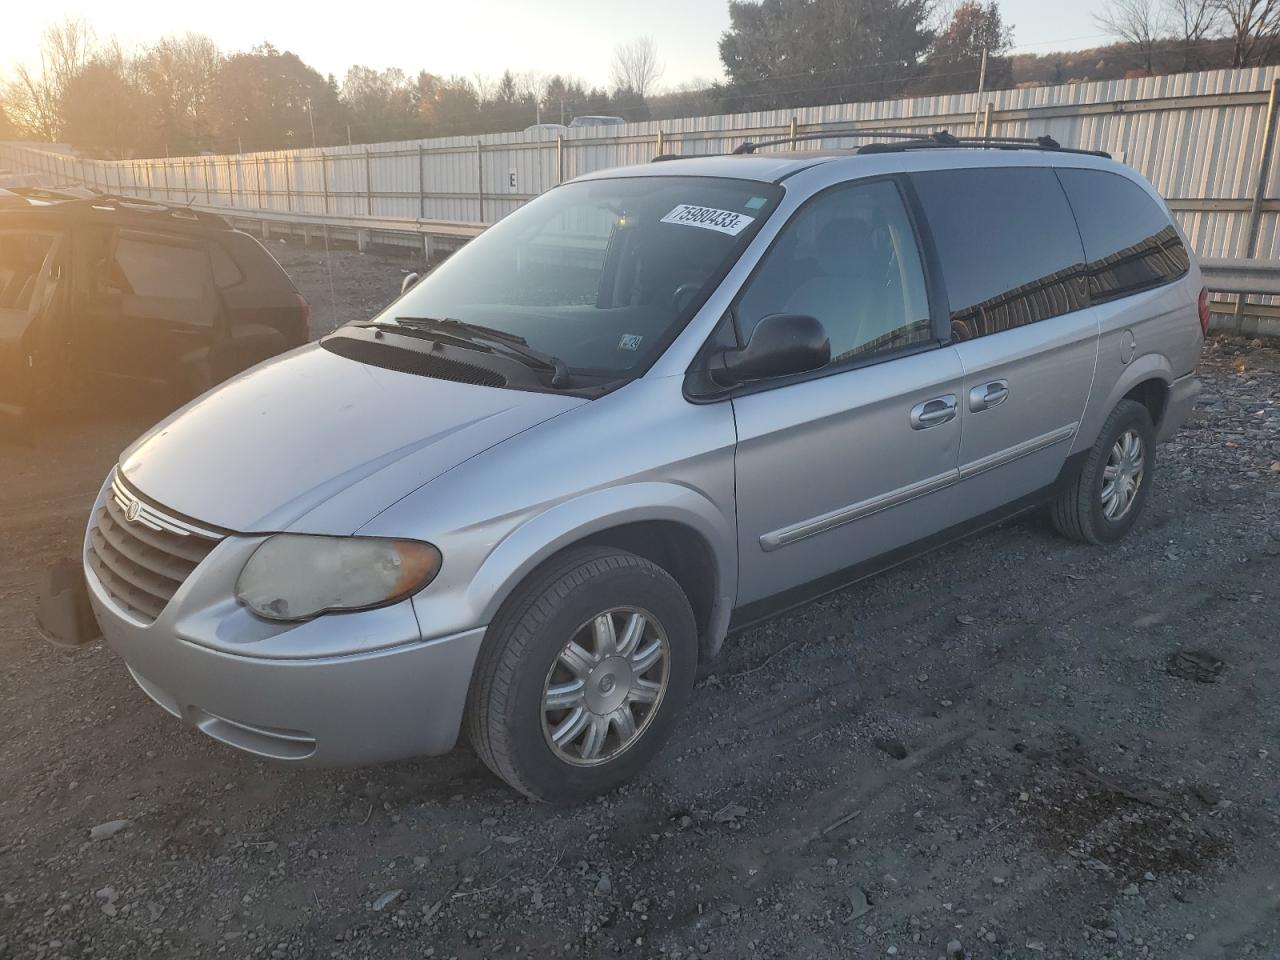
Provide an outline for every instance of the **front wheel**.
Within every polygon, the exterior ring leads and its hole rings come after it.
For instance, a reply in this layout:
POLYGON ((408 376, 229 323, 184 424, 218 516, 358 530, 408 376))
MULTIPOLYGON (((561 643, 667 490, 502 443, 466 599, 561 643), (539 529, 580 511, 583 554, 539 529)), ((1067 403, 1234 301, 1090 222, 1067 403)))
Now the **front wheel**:
POLYGON ((1134 401, 1122 400, 1113 410, 1075 478, 1051 506, 1050 515, 1055 528, 1066 537, 1094 544, 1109 543, 1120 540, 1135 523, 1149 494, 1155 463, 1155 432, 1148 408, 1134 401))
POLYGON ((563 802, 580 800, 612 788, 633 777, 660 748, 687 701, 697 668, 697 637, 693 614, 682 590, 664 569, 637 555, 607 548, 585 548, 567 553, 534 573, 507 601, 489 629, 476 669, 467 705, 468 737, 486 766, 513 787, 534 799, 563 802))

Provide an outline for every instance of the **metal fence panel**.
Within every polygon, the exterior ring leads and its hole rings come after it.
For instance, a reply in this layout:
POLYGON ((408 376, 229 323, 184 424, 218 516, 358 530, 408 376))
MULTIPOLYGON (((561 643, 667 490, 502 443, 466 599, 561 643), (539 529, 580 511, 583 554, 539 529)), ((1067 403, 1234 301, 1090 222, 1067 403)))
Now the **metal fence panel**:
MULTIPOLYGON (((1268 96, 1280 70, 1267 67, 1033 88, 957 94, 627 124, 619 128, 571 129, 561 139, 532 139, 520 132, 243 154, 118 161, 82 160, 63 145, 0 144, 0 167, 41 173, 55 181, 77 181, 108 191, 248 211, 490 224, 562 180, 600 169, 651 160, 661 135, 667 153, 703 154, 729 151, 747 138, 784 137, 792 130, 833 134, 805 147, 834 147, 852 144, 839 130, 887 128, 978 132, 977 115, 989 106, 992 136, 1050 135, 1065 144, 1103 149, 1142 172, 1167 197, 1201 256, 1245 257, 1251 206, 1263 148, 1268 96)), ((1272 162, 1259 223, 1257 257, 1280 258, 1280 172, 1280 163, 1272 162)))

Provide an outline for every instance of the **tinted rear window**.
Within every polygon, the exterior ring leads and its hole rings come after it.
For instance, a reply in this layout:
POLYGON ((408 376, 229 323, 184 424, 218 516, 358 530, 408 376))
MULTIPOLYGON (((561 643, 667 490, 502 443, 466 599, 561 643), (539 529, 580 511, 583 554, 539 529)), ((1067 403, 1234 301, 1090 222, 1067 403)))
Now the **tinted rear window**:
POLYGON ((954 339, 962 340, 985 336, 1087 307, 1087 287, 1083 273, 1084 254, 1073 215, 1061 186, 1051 169, 1018 167, 933 171, 912 175, 936 244, 949 297, 954 339))
POLYGON ((1164 209, 1139 185, 1122 176, 1104 171, 1061 169, 1058 173, 1078 221, 1089 266, 1090 291, 1093 302, 1112 300, 1177 279, 1185 274, 1189 267, 1188 256, 1182 241, 1164 209))

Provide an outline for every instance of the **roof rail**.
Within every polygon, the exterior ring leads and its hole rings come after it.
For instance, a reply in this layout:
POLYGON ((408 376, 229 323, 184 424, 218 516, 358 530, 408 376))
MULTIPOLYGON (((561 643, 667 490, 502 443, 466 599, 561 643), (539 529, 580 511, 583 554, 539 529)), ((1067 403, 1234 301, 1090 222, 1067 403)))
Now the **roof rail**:
POLYGON ((939 131, 926 138, 904 143, 877 143, 865 144, 857 149, 857 154, 872 154, 900 152, 916 149, 943 148, 996 149, 1009 150, 1026 149, 1085 155, 1111 159, 1111 155, 1106 151, 1064 147, 1053 138, 1046 135, 1033 138, 1005 137, 957 137, 945 131, 939 131))
POLYGON ((208 211, 192 209, 190 205, 171 203, 145 198, 111 194, 103 194, 82 199, 66 200, 56 205, 60 207, 124 212, 143 215, 166 216, 172 219, 186 222, 230 226, 225 217, 220 214, 208 211))
POLYGON ((884 130, 849 130, 805 133, 800 135, 758 142, 747 140, 731 151, 734 155, 753 154, 758 148, 791 144, 803 141, 852 138, 900 141, 887 143, 869 143, 857 148, 858 154, 871 154, 933 148, 1028 149, 1090 155, 1110 159, 1110 154, 1100 151, 1062 147, 1055 139, 1046 135, 1032 138, 1006 137, 958 137, 943 129, 926 134, 884 130))

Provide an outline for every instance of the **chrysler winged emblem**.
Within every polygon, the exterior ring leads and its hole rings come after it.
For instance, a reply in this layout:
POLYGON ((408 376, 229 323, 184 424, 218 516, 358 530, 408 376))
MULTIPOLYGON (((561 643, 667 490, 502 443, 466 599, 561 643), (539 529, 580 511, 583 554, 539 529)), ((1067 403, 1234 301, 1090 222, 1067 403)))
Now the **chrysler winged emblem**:
POLYGON ((130 503, 126 511, 126 520, 130 522, 135 522, 138 518, 142 506, 140 500, 134 499, 130 503))

